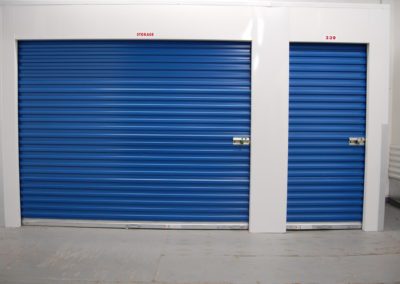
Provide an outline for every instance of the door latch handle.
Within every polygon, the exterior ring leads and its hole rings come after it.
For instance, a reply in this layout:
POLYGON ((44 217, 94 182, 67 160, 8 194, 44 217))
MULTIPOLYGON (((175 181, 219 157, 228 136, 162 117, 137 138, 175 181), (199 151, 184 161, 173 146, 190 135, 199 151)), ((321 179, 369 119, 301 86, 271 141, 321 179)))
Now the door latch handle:
POLYGON ((232 141, 233 143, 233 145, 238 146, 246 146, 250 145, 250 137, 233 137, 232 141))
POLYGON ((366 141, 365 137, 349 137, 348 144, 351 146, 364 146, 366 142, 366 141))

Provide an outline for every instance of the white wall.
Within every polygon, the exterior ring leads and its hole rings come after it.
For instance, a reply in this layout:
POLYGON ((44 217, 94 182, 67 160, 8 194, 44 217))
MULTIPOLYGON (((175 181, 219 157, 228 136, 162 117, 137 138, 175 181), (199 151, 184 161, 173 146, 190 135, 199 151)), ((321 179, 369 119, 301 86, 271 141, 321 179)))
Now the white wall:
MULTIPOLYGON (((393 145, 400 146, 400 1, 393 1, 392 6, 392 73, 392 93, 391 126, 391 144, 393 145)), ((400 182, 395 180, 390 180, 390 184, 389 195, 394 196, 400 196, 400 182)))
POLYGON ((393 35, 393 60, 394 64, 393 73, 393 100, 392 130, 393 128, 392 137, 392 143, 400 146, 400 1, 394 1, 395 3, 393 7, 394 17, 393 28, 394 26, 393 35))
MULTIPOLYGON (((2 174, 3 172, 2 167, 2 163, 0 163, 0 227, 4 226, 4 203, 3 192, 4 192, 3 188, 3 184, 2 180, 3 180, 2 174)), ((0 5, 0 42, 1 42, 3 35, 2 36, 3 28, 3 20, 2 11, 3 9, 0 5)), ((1 79, 2 77, 1 75, 2 69, 0 65, 0 95, 2 92, 1 93, 2 84, 1 79)), ((0 44, 0 64, 3 62, 1 57, 2 55, 2 44, 0 44)), ((0 149, 2 149, 1 140, 1 129, 0 132, 0 149)), ((2 96, 0 96, 0 105, 2 105, 2 96)), ((2 117, 0 112, 0 114, 0 126, 1 124, 2 117)), ((2 160, 1 153, 3 151, 0 151, 0 161, 2 160)))
MULTIPOLYGON (((53 3, 51 4, 66 3, 83 3, 87 4, 96 3, 108 3, 113 2, 113 4, 127 4, 135 2, 136 4, 139 0, 0 0, 0 4, 24 4, 37 3, 46 4, 53 3)), ((271 0, 274 2, 295 2, 326 3, 348 3, 371 4, 379 4, 383 2, 386 3, 389 1, 397 1, 395 0, 271 0)), ((261 2, 261 0, 218 0, 218 2, 225 2, 229 4, 236 2, 236 3, 251 2, 261 2)), ((166 2, 171 3, 171 0, 150 0, 159 3, 166 2)), ((192 0, 173 0, 176 2, 182 2, 180 3, 188 2, 192 2, 192 0)), ((210 2, 212 4, 213 0, 204 0, 205 3, 210 2)), ((145 0, 140 0, 144 3, 148 1, 145 0)), ((268 3, 268 0, 264 1, 268 3)))
POLYGON ((274 0, 274 2, 301 2, 324 3, 330 2, 333 3, 349 3, 368 4, 379 4, 383 1, 377 0, 274 0))

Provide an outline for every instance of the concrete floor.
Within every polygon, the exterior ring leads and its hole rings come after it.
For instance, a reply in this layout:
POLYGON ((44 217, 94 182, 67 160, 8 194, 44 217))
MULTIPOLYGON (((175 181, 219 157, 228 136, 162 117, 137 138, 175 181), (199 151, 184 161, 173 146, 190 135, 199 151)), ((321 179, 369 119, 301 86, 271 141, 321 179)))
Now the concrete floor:
POLYGON ((318 231, 290 232, 286 234, 251 234, 245 231, 184 231, 101 229, 40 227, 25 227, 18 229, 0 229, 0 283, 27 283, 31 284, 60 283, 190 283, 244 283, 248 284, 255 283, 400 283, 400 210, 388 205, 385 232, 369 233, 356 230, 352 231, 318 231))

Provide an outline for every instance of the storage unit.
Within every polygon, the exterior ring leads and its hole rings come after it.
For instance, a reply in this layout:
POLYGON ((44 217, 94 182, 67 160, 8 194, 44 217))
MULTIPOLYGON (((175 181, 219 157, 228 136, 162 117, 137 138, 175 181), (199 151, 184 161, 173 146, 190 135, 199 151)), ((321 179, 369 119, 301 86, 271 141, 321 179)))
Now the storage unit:
POLYGON ((249 145, 233 145, 233 137, 246 138, 250 136, 250 42, 231 41, 87 40, 23 41, 18 42, 19 82, 19 119, 21 206, 22 218, 144 221, 211 222, 241 223, 244 229, 248 222, 249 198, 249 145))
POLYGON ((60 5, 37 0, 27 5, 22 1, 2 6, 1 68, 0 131, 1 160, 0 211, 4 212, 5 226, 40 225, 220 229, 248 229, 253 233, 284 232, 289 229, 330 228, 361 228, 366 231, 383 230, 385 199, 388 180, 390 7, 386 5, 249 1, 230 3, 224 1, 206 2, 202 1, 153 3, 149 4, 133 1, 118 4, 94 5, 77 1, 72 5, 60 5))
POLYGON ((290 48, 290 85, 289 134, 288 191, 287 222, 361 222, 363 210, 364 176, 365 150, 363 141, 365 137, 366 121, 366 80, 367 60, 366 45, 360 44, 345 44, 291 43, 290 48))

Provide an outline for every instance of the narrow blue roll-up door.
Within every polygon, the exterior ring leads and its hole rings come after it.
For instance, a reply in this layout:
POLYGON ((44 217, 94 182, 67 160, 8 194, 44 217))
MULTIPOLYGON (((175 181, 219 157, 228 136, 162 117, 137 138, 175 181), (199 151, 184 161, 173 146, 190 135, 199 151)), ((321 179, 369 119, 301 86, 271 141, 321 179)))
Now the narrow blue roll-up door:
POLYGON ((135 41, 62 40, 58 41, 19 41, 19 125, 21 204, 23 218, 80 219, 105 220, 247 222, 249 202, 249 147, 232 145, 232 137, 250 136, 250 62, 251 44, 246 42, 178 41, 135 41))
POLYGON ((366 103, 366 71, 367 61, 366 46, 361 44, 331 44, 293 43, 290 47, 290 88, 289 133, 288 203, 287 216, 287 222, 331 222, 362 221, 364 179, 364 145, 350 145, 349 137, 356 143, 365 137, 366 103))

